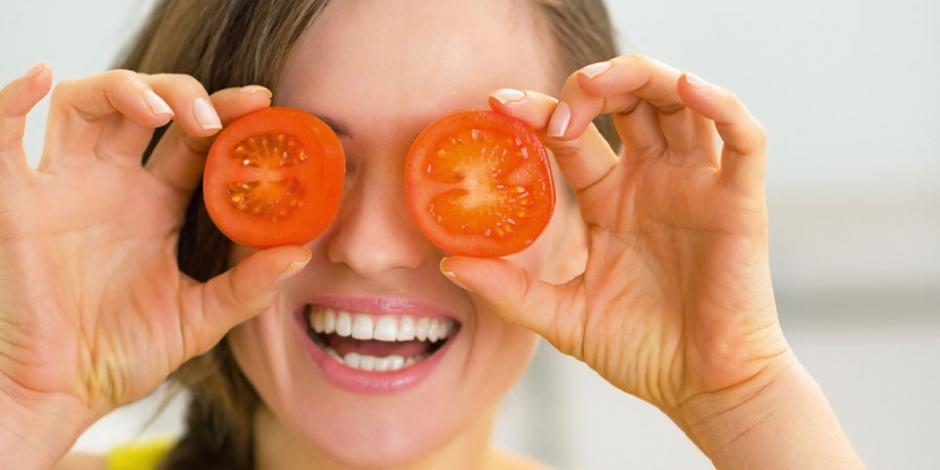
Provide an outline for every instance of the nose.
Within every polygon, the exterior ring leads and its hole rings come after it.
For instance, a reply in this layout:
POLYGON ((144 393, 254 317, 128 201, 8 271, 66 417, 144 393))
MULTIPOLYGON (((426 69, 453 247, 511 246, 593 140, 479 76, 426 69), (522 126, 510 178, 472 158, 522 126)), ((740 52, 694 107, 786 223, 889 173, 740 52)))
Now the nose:
POLYGON ((358 175, 350 183, 328 244, 327 253, 330 262, 342 264, 359 276, 365 278, 374 278, 392 270, 418 268, 428 261, 434 252, 433 246, 425 239, 412 222, 406 205, 402 169, 391 164, 395 159, 389 159, 386 165, 370 165, 361 167, 358 175))

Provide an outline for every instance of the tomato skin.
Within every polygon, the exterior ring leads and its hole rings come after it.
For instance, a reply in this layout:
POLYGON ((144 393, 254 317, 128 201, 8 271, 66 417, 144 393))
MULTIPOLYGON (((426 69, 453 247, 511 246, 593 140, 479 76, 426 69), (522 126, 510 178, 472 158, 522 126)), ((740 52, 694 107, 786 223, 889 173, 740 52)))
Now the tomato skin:
POLYGON ((345 181, 345 159, 341 143, 329 126, 309 113, 297 109, 282 107, 270 107, 246 115, 229 124, 216 138, 209 151, 203 176, 203 197, 209 215, 220 231, 235 243, 256 248, 308 243, 325 230, 338 212, 345 181), (247 139, 253 137, 263 144, 258 146, 267 152, 250 153, 251 164, 241 162, 247 139), (239 208, 233 201, 243 201, 248 196, 257 207, 274 207, 257 215, 246 208, 239 208), (281 148, 272 145, 285 139, 290 145, 290 158, 285 166, 279 158, 282 152, 287 160, 287 143, 281 148), (257 182, 257 188, 244 190, 244 194, 232 192, 239 184, 257 182))
POLYGON ((450 114, 433 122, 422 131, 410 147, 405 166, 405 186, 410 214, 420 231, 434 244, 447 253, 478 257, 501 257, 521 251, 535 241, 547 225, 554 211, 555 199, 554 181, 547 151, 535 132, 524 122, 492 111, 468 110, 450 114))

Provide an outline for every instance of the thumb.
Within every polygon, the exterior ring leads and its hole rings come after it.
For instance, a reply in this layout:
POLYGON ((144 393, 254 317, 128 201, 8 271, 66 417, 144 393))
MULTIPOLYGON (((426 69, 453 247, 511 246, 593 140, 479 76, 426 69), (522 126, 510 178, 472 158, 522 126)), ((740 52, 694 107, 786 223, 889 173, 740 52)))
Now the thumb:
POLYGON ((468 291, 477 300, 482 300, 494 309, 495 313, 506 321, 526 328, 542 336, 564 352, 576 350, 571 340, 581 337, 582 323, 572 296, 566 294, 567 286, 557 286, 544 282, 512 262, 504 259, 486 259, 454 256, 442 259, 440 269, 445 276, 460 287, 468 291))
POLYGON ((274 303, 279 285, 283 281, 299 272, 310 260, 311 252, 305 248, 297 246, 284 246, 259 251, 252 254, 227 271, 203 283, 192 285, 184 295, 180 321, 183 337, 184 353, 188 358, 205 352, 213 347, 230 329, 267 309, 274 303))

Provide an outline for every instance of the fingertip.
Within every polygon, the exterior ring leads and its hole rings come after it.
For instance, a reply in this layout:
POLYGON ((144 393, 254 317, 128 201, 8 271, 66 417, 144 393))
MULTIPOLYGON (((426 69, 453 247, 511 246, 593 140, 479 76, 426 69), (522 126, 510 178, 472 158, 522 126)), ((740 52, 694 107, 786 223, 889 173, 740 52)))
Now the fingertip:
POLYGON ((222 124, 219 115, 210 101, 202 97, 194 99, 191 105, 191 109, 196 122, 203 132, 210 136, 222 129, 222 124))
POLYGON ((223 126, 247 114, 267 108, 271 106, 272 92, 265 87, 258 85, 248 85, 238 88, 232 88, 220 90, 212 94, 210 98, 212 104, 219 116, 223 126))
POLYGON ((448 257, 442 257, 439 263, 439 270, 446 275, 448 273, 452 273, 453 271, 449 267, 448 263, 450 258, 448 257))
POLYGON ((52 72, 48 62, 42 61, 27 69, 22 75, 12 82, 6 85, 0 93, 0 107, 4 116, 19 116, 27 114, 39 101, 49 93, 52 85, 52 72))
POLYGON ((499 104, 506 105, 523 102, 527 97, 526 91, 513 88, 503 88, 494 91, 489 95, 491 99, 496 100, 499 104))
POLYGON ((466 257, 454 255, 456 256, 448 256, 441 259, 439 263, 439 270, 446 276, 450 278, 458 271, 462 269, 466 259, 474 259, 466 257))
POLYGON ((267 88, 263 86, 259 85, 248 85, 242 87, 238 89, 239 92, 244 94, 262 96, 269 102, 273 99, 273 92, 267 88))
POLYGON ((578 72, 579 76, 584 80, 590 81, 595 78, 600 76, 610 69, 612 64, 611 61, 604 61, 595 63, 582 67, 578 72))
POLYGON ((557 100, 546 95, 531 90, 511 89, 501 89, 493 92, 488 98, 488 103, 493 111, 521 120, 537 131, 545 130, 557 100))
POLYGON ((572 109, 570 105, 564 101, 560 101, 556 106, 547 125, 546 135, 553 138, 561 140, 565 140, 572 120, 572 109))
POLYGON ((684 72, 679 78, 679 84, 680 92, 683 88, 683 84, 685 90, 697 94, 705 95, 714 91, 714 86, 695 74, 690 72, 684 72))
POLYGON ((460 279, 454 271, 452 266, 448 263, 449 257, 445 257, 441 259, 439 264, 439 268, 442 274, 451 282, 462 289, 472 293, 475 291, 472 289, 460 279))
POLYGON ((279 284, 295 275, 308 265, 312 257, 312 252, 308 249, 304 247, 301 247, 304 253, 302 256, 295 256, 292 261, 291 260, 277 278, 277 283, 279 284))
POLYGON ((709 118, 712 118, 712 113, 709 105, 716 91, 716 87, 703 79, 697 75, 690 72, 684 72, 680 77, 677 84, 679 95, 685 105, 694 111, 702 114, 709 118))
POLYGON ((23 73, 20 77, 20 79, 28 81, 32 81, 38 77, 42 77, 47 76, 51 79, 51 68, 47 61, 40 61, 40 62, 32 66, 23 73))

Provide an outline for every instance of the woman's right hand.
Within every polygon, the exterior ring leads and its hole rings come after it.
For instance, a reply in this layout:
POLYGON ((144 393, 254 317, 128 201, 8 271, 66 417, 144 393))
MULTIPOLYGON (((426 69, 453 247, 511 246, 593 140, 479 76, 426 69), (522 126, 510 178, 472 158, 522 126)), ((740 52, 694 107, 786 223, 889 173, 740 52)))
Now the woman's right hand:
POLYGON ((222 123, 270 104, 270 92, 260 86, 221 90, 210 98, 200 82, 186 75, 147 75, 119 70, 58 84, 53 94, 39 169, 28 167, 21 142, 27 112, 48 93, 52 81, 50 68, 42 63, 0 90, 0 451, 5 464, 21 468, 50 464, 66 451, 81 431, 109 410, 148 394, 186 360, 211 348, 233 326, 265 310, 274 302, 278 281, 298 271, 310 257, 303 247, 283 247, 256 252, 229 271, 201 284, 178 271, 176 248, 184 213, 201 176, 206 150, 222 123), (169 123, 174 121, 144 167, 140 159, 156 127, 169 123))

